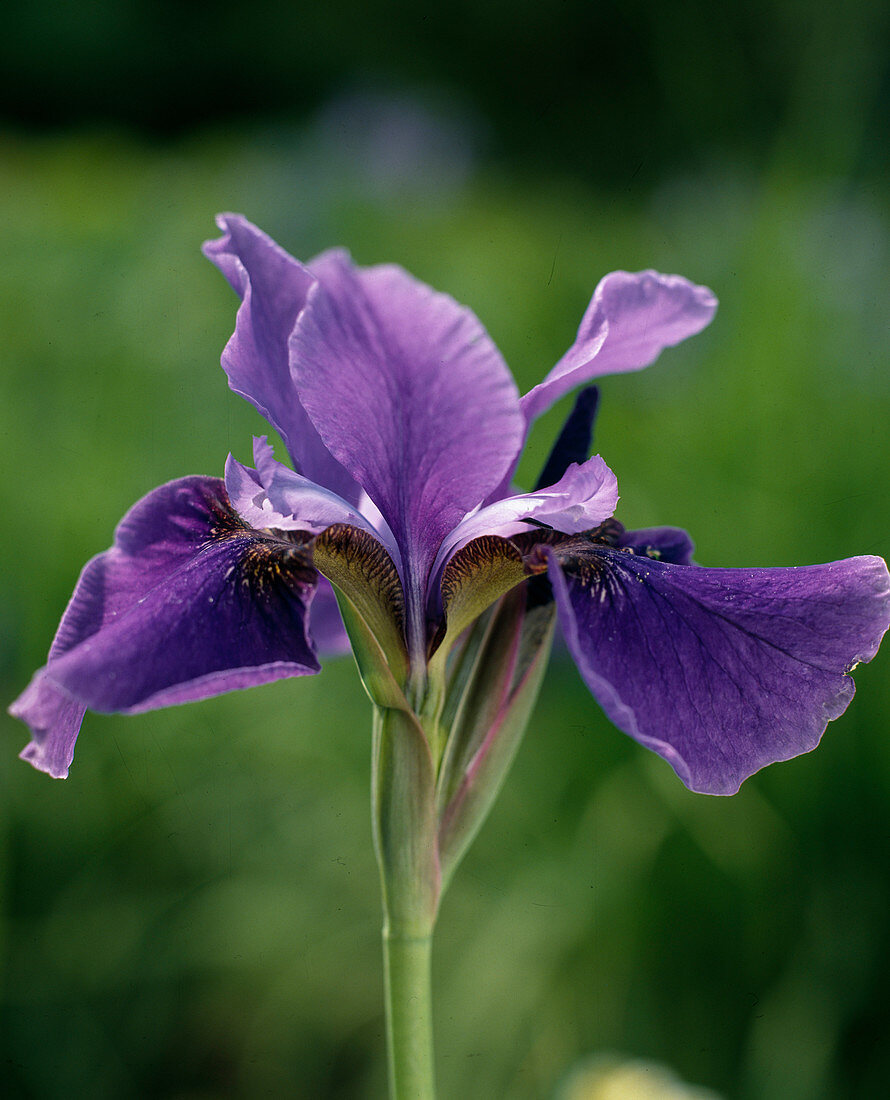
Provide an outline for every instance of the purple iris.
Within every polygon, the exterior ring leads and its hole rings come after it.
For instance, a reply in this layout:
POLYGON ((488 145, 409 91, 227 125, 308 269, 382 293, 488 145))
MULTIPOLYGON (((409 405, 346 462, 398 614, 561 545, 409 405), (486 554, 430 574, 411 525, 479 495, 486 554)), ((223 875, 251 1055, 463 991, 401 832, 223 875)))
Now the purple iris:
POLYGON ((712 569, 692 564, 690 538, 675 527, 629 532, 611 518, 618 499, 615 477, 599 456, 587 459, 593 395, 584 392, 536 492, 515 494, 509 486, 532 421, 564 395, 602 374, 640 369, 711 321, 717 303, 710 291, 675 275, 612 273, 600 282, 571 347, 544 380, 522 398, 497 348, 473 313, 391 265, 357 268, 343 251, 326 252, 304 267, 239 215, 219 218, 223 236, 204 249, 243 300, 222 361, 232 389, 250 401, 279 433, 294 467, 279 464, 265 438, 255 440, 253 469, 229 457, 224 480, 194 475, 149 492, 121 521, 112 547, 86 564, 44 666, 10 710, 33 730, 23 758, 55 777, 66 777, 85 709, 134 713, 286 677, 320 672, 319 654, 347 648, 341 610, 354 647, 383 661, 414 710, 422 713, 436 652, 509 590, 523 587, 557 611, 569 649, 590 689, 616 725, 669 761, 687 787, 726 795, 762 766, 810 750, 853 697, 852 667, 873 657, 890 620, 890 577, 881 558, 864 557, 800 568, 712 569))

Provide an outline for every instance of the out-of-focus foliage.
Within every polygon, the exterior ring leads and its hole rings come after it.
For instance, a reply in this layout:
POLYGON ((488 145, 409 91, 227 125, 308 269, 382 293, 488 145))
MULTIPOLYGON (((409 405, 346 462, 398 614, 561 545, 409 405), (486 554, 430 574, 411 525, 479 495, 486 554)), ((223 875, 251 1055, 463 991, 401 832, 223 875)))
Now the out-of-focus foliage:
POLYGON ((852 154, 876 170, 890 166, 885 122, 890 103, 890 8, 880 0, 832 0, 817 5, 797 0, 647 2, 612 0, 458 0, 433 6, 408 0, 328 0, 324 4, 276 0, 256 0, 248 6, 232 0, 6 0, 0 42, 0 119, 44 127, 98 121, 165 135, 213 123, 271 115, 298 121, 356 82, 390 89, 407 86, 461 107, 483 122, 491 152, 515 164, 557 165, 624 186, 631 180, 657 181, 664 169, 697 161, 703 150, 716 149, 761 168, 791 128, 796 132, 809 169, 821 174, 847 169, 852 154))
MULTIPOLYGON (((298 255, 345 242, 360 261, 395 260, 476 309, 527 389, 563 352, 599 275, 613 268, 653 266, 711 284, 723 302, 713 327, 640 375, 604 381, 597 448, 618 474, 626 523, 686 525, 705 564, 796 564, 860 553, 890 554, 887 333, 889 228, 884 193, 812 178, 784 159, 763 175, 738 167, 671 175, 645 194, 599 191, 552 177, 515 179, 467 166, 457 179, 361 151, 347 168, 323 121, 303 140, 289 130, 188 142, 162 152, 116 139, 5 140, 0 151, 0 445, 2 451, 2 690, 8 701, 40 663, 81 564, 106 545, 124 509, 159 482, 188 473, 220 474, 227 450, 246 460, 259 418, 226 388, 217 360, 233 324, 236 299, 197 250, 218 208, 240 209, 298 255)), ((435 962, 441 1095, 521 1100, 552 1095, 575 1063, 604 1050, 657 1061, 732 1100, 816 1100, 881 1096, 890 1075, 885 841, 890 803, 890 679, 887 652, 856 674, 861 694, 814 754, 759 774, 731 801, 688 794, 665 765, 612 729, 558 653, 514 774, 444 902, 435 962)), ((55 783, 14 758, 27 731, 4 716, 0 754, 4 997, 0 1030, 6 1095, 29 1097, 374 1097, 384 1092, 377 884, 369 834, 367 705, 348 660, 312 677, 134 718, 88 716, 69 781, 55 783)), ((559 421, 560 409, 542 423, 521 480, 531 484, 559 421)))

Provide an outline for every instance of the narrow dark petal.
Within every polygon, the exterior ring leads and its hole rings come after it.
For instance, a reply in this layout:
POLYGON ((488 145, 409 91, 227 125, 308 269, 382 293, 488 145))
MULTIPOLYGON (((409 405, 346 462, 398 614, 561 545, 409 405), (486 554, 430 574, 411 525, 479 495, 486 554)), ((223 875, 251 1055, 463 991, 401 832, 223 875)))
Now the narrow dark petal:
POLYGON ((535 491, 556 484, 563 476, 571 463, 583 464, 590 455, 593 436, 593 428, 599 402, 599 391, 597 386, 589 386, 580 391, 576 398, 575 403, 553 447, 535 487, 535 491))
POLYGON ((844 712, 855 690, 849 673, 858 662, 872 659, 890 622, 890 578, 883 560, 868 556, 817 566, 769 569, 711 569, 673 564, 606 546, 592 546, 587 553, 564 554, 558 546, 543 549, 550 562, 549 574, 568 645, 584 679, 614 723, 669 761, 690 789, 713 794, 733 794, 744 779, 771 762, 787 759, 815 748, 827 724, 844 712))
POLYGON ((317 672, 320 668, 306 626, 317 577, 300 542, 248 529, 230 508, 222 480, 192 476, 159 487, 134 506, 119 525, 112 548, 92 560, 84 569, 61 623, 47 663, 11 710, 31 726, 34 739, 23 755, 37 766, 57 776, 66 774, 84 709, 133 712, 194 700, 283 677, 317 672))
POLYGON ((688 533, 683 529, 674 527, 658 527, 631 531, 622 530, 615 540, 616 547, 631 549, 637 554, 642 555, 654 560, 681 565, 693 564, 694 543, 688 533))

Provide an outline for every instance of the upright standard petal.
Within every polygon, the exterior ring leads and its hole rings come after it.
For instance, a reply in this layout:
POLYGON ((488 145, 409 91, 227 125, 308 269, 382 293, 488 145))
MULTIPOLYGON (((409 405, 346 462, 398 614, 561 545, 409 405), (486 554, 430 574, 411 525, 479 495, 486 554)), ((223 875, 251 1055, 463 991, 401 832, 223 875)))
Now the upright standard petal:
POLYGON ((448 296, 434 291, 395 266, 355 269, 346 253, 331 251, 311 263, 320 283, 298 320, 291 342, 292 367, 300 399, 327 447, 365 489, 389 525, 400 548, 412 588, 423 585, 442 538, 497 485, 517 454, 523 430, 515 384, 497 349, 475 316, 448 296))
POLYGON ((651 270, 638 273, 613 272, 601 280, 583 317, 575 342, 541 383, 524 396, 521 403, 527 424, 533 421, 569 391, 596 377, 640 369, 653 363, 664 348, 672 346, 697 333, 712 320, 718 301, 707 287, 695 285, 678 275, 663 275, 651 270))
POLYGON ((192 476, 159 487, 134 506, 120 523, 111 549, 93 559, 83 571, 56 636, 48 662, 11 710, 31 726, 34 739, 23 755, 39 768, 60 776, 66 774, 84 709, 134 712, 194 700, 284 677, 318 672, 320 668, 306 626, 317 577, 303 545, 283 535, 250 531, 231 509, 221 480, 192 476))
POLYGON ((858 662, 872 659, 890 622, 890 577, 881 558, 863 557, 817 566, 748 570, 676 565, 604 546, 546 548, 552 585, 568 645, 587 684, 616 726, 667 759, 687 786, 702 793, 734 794, 743 780, 766 765, 814 749, 827 724, 844 712, 855 690, 849 673, 858 662))
POLYGON ((300 403, 291 376, 287 342, 316 278, 301 264, 240 215, 224 214, 216 219, 225 236, 205 243, 203 253, 217 266, 242 299, 234 333, 223 351, 222 362, 232 390, 252 403, 281 436, 299 473, 351 500, 358 499, 354 481, 326 449, 300 403))

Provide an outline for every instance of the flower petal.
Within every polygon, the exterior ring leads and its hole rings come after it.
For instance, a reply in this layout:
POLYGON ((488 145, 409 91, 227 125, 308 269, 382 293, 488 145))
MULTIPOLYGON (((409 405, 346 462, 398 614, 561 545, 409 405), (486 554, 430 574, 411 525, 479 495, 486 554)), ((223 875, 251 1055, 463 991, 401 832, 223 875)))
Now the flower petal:
POLYGON ((442 537, 498 484, 518 452, 523 428, 515 385, 497 349, 475 316, 448 296, 433 291, 394 265, 357 269, 344 252, 328 252, 311 263, 320 283, 298 320, 291 342, 292 367, 300 399, 327 447, 367 492, 390 526, 415 584, 423 584, 442 537))
POLYGON ((658 561, 681 565, 693 564, 694 543, 686 531, 676 527, 657 527, 630 531, 622 531, 615 542, 618 547, 624 549, 631 549, 637 554, 641 554, 658 561))
POLYGON ((527 424, 533 421, 570 390, 600 375, 637 370, 653 363, 664 348, 672 346, 702 330, 713 317, 718 302, 708 287, 694 285, 681 276, 660 274, 651 270, 638 273, 613 272, 601 280, 583 317, 575 342, 541 383, 523 397, 521 403, 527 424))
POLYGON ((320 655, 327 657, 341 656, 349 652, 350 648, 349 640, 332 586, 324 577, 319 576, 317 589, 310 608, 310 635, 320 655))
POLYGON ((357 526, 380 538, 374 526, 348 501, 277 462, 264 436, 254 439, 257 470, 244 466, 230 455, 226 461, 225 477, 226 489, 233 508, 253 529, 271 528, 292 531, 302 531, 318 534, 328 526, 338 523, 357 526))
POLYGON ((301 544, 254 533, 231 510, 221 480, 192 476, 166 484, 144 497, 120 522, 112 548, 87 563, 59 628, 48 662, 11 710, 30 725, 35 739, 25 752, 26 759, 55 775, 66 774, 84 707, 102 711, 136 712, 202 698, 284 677, 318 672, 320 668, 306 627, 317 576, 301 544))
POLYGON ((436 569, 459 548, 479 536, 496 534, 505 537, 529 530, 529 521, 569 534, 574 534, 595 528, 614 513, 618 500, 617 479, 600 456, 595 456, 580 464, 572 463, 557 483, 546 488, 505 498, 484 506, 469 515, 456 526, 443 543, 437 558, 436 569))
POLYGON ((733 794, 744 779, 766 765, 814 749, 828 723, 844 711, 855 691, 849 672, 857 662, 871 660, 890 621, 890 577, 881 558, 863 557, 809 567, 746 570, 675 565, 605 547, 569 555, 548 547, 549 573, 569 648, 587 684, 615 725, 668 760, 688 788, 705 793, 733 794))
POLYGON ((358 498, 354 481, 326 449, 300 403, 291 376, 287 341, 316 281, 315 276, 242 216, 225 213, 216 219, 225 236, 203 244, 204 254, 218 267, 242 299, 234 333, 223 352, 222 363, 232 390, 249 401, 280 434, 296 467, 303 475, 349 499, 358 498))
POLYGON ((577 395, 572 408, 553 446, 535 486, 536 491, 547 486, 555 484, 564 474, 572 462, 580 464, 586 461, 590 455, 593 436, 593 428, 599 404, 599 391, 597 386, 584 387, 577 395))
POLYGON ((28 687, 9 708, 9 714, 27 723, 32 732, 32 739, 19 755, 38 769, 56 778, 67 778, 74 752, 75 744, 86 710, 85 706, 73 700, 49 681, 44 669, 36 673, 28 687))

